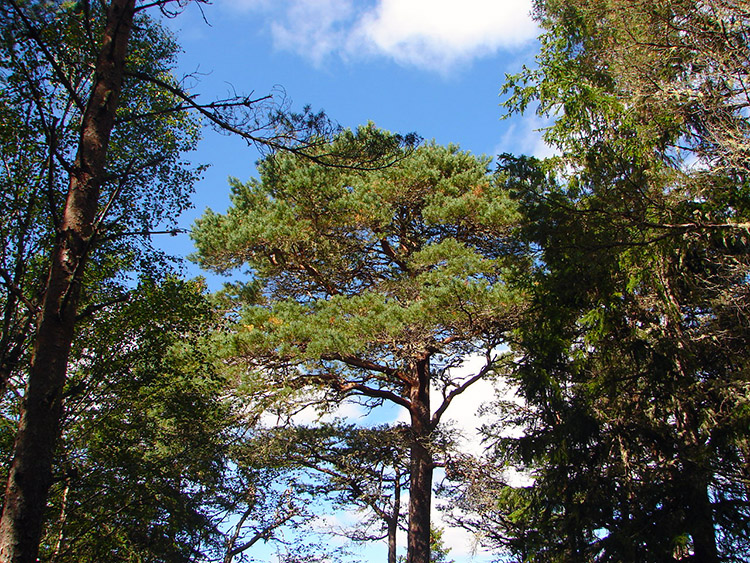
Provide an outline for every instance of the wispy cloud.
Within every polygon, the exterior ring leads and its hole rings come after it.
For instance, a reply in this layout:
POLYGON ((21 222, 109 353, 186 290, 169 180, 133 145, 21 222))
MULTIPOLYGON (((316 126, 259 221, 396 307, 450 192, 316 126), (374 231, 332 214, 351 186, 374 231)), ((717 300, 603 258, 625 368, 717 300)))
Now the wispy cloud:
POLYGON ((475 58, 518 47, 536 36, 537 28, 530 16, 531 0, 389 0, 370 2, 350 0, 278 0, 272 4, 269 0, 233 0, 222 5, 233 10, 252 11, 265 17, 277 48, 295 52, 319 64, 332 55, 352 60, 364 57, 387 57, 401 64, 444 73, 475 58))
POLYGON ((519 155, 523 154, 540 158, 546 158, 558 154, 557 150, 545 142, 543 137, 544 131, 551 123, 549 119, 533 115, 529 113, 521 119, 513 119, 500 141, 493 150, 494 155, 509 153, 519 155))
POLYGON ((270 25, 275 46, 280 49, 292 51, 319 63, 334 53, 342 51, 347 44, 357 15, 352 0, 286 0, 286 9, 281 18, 275 18, 270 25))

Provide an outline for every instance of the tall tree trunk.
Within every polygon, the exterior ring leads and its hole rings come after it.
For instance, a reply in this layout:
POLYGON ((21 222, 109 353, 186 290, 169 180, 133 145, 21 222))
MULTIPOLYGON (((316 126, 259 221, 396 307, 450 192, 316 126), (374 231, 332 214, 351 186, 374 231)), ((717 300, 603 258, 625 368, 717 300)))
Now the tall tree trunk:
POLYGON ((93 235, 101 184, 103 180, 107 150, 122 87, 124 65, 133 21, 135 0, 112 0, 109 7, 100 50, 96 64, 94 81, 82 122, 77 155, 71 175, 61 228, 53 253, 45 296, 38 323, 31 364, 6 490, 0 527, 0 563, 31 563, 37 560, 44 513, 52 475, 52 464, 63 411, 63 391, 79 299, 82 274, 93 235))
POLYGON ((412 443, 411 442, 409 516, 407 540, 407 563, 430 563, 430 520, 433 470, 434 466, 430 446, 431 430, 429 390, 430 379, 429 368, 429 357, 418 361, 416 365, 415 384, 410 390, 412 443))
POLYGON ((713 511, 708 491, 707 479, 701 477, 697 470, 693 475, 695 480, 690 493, 690 512, 688 517, 689 529, 693 542, 695 560, 704 563, 718 563, 719 559, 713 515, 713 511))

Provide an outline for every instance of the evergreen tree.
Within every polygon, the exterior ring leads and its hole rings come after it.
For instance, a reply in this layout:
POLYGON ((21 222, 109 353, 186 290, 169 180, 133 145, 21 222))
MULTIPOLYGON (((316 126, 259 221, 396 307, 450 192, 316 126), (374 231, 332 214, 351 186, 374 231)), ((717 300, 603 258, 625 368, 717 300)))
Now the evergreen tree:
MULTIPOLYGON (((199 264, 219 272, 249 266, 258 303, 237 303, 239 320, 228 340, 228 353, 257 396, 316 397, 335 402, 354 397, 373 407, 388 401, 409 411, 410 484, 409 489, 408 562, 427 563, 430 559, 430 513, 433 471, 436 461, 431 439, 451 402, 470 385, 494 371, 499 348, 523 307, 522 297, 507 284, 523 262, 509 237, 516 218, 515 207, 487 170, 488 162, 453 148, 428 144, 407 155, 396 165, 379 170, 361 171, 329 168, 291 155, 279 155, 260 164, 260 180, 232 184, 232 205, 225 216, 207 212, 194 229, 199 264), (456 370, 468 355, 481 355, 487 363, 475 373, 459 376, 456 370)), ((338 136, 326 151, 335 152, 382 133, 370 126, 338 136)))
POLYGON ((524 214, 526 239, 539 250, 538 267, 527 285, 533 301, 519 333, 521 357, 517 383, 529 407, 509 422, 526 430, 520 439, 503 435, 502 426, 491 430, 500 460, 532 470, 533 486, 515 489, 495 475, 495 501, 480 504, 492 523, 494 539, 524 561, 670 561, 689 557, 696 561, 743 561, 750 554, 747 487, 748 285, 750 254, 748 244, 747 93, 750 17, 744 3, 689 0, 564 2, 538 1, 535 12, 544 29, 538 68, 526 70, 508 84, 510 110, 521 110, 534 103, 554 120, 545 136, 561 153, 546 162, 507 156, 500 164, 524 214))

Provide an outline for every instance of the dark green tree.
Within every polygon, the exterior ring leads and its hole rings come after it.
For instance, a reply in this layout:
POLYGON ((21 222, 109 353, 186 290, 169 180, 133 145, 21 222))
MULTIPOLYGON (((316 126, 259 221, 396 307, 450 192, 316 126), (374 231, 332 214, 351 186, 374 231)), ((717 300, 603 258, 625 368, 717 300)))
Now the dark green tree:
POLYGON ((518 385, 528 407, 507 422, 526 429, 521 438, 504 436, 502 425, 489 431, 496 441, 498 461, 532 470, 533 486, 512 488, 495 472, 495 500, 480 505, 491 517, 474 521, 481 528, 491 521, 492 538, 524 561, 671 561, 687 558, 706 562, 746 560, 749 551, 747 468, 748 302, 749 249, 748 244, 747 91, 750 18, 745 4, 732 2, 667 0, 655 2, 537 2, 535 12, 544 30, 538 67, 510 80, 508 106, 515 112, 537 102, 541 112, 554 118, 546 137, 561 154, 545 162, 507 156, 501 163, 510 190, 515 193, 525 218, 525 240, 539 250, 536 273, 527 281, 532 303, 520 330, 518 385))
MULTIPOLYGON (((225 216, 208 212, 197 223, 193 234, 198 248, 197 259, 202 266, 221 272, 247 265, 254 277, 259 303, 247 303, 238 312, 239 319, 228 339, 228 355, 249 380, 254 394, 316 397, 333 403, 351 397, 373 407, 388 401, 409 411, 410 482, 409 487, 408 562, 427 563, 429 559, 432 476, 436 461, 431 440, 445 412, 459 394, 494 370, 498 347, 515 325, 524 301, 507 283, 522 262, 509 238, 517 216, 514 205, 488 172, 488 162, 453 148, 428 144, 383 170, 357 171, 327 168, 293 156, 281 156, 260 163, 260 180, 232 184, 232 206, 225 216), (464 376, 455 370, 471 354, 486 358, 485 367, 464 376)), ((370 126, 338 137, 326 150, 337 152, 353 141, 379 133, 370 126)))

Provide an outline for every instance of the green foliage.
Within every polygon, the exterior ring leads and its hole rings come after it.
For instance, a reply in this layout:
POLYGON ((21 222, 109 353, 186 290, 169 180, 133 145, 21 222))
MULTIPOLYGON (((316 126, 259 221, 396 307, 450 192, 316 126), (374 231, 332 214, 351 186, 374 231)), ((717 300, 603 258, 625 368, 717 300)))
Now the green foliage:
MULTIPOLYGON (((168 278, 159 284, 145 279, 129 293, 129 298, 83 323, 73 352, 66 394, 66 414, 47 511, 47 525, 41 547, 42 558, 54 562, 120 560, 141 562, 223 560, 230 548, 238 550, 232 560, 245 561, 257 542, 274 542, 282 528, 295 529, 311 518, 299 493, 292 494, 293 481, 273 462, 266 449, 251 450, 242 438, 248 431, 242 402, 217 355, 215 335, 223 323, 201 282, 168 278)), ((279 561, 291 560, 312 546, 280 543, 279 561)), ((317 545, 315 552, 323 557, 329 550, 317 545)))
POLYGON ((486 431, 495 443, 498 467, 487 467, 490 494, 479 496, 478 486, 460 491, 466 508, 478 497, 478 516, 466 526, 487 532, 490 543, 506 548, 518 561, 671 561, 690 555, 701 561, 742 561, 749 553, 747 466, 748 425, 735 423, 746 402, 749 250, 747 243, 748 208, 747 129, 746 62, 750 21, 744 4, 724 1, 566 2, 538 1, 536 14, 544 29, 538 69, 528 69, 507 84, 509 110, 521 111, 538 102, 540 112, 554 118, 546 137, 561 153, 548 161, 505 156, 500 166, 524 216, 523 238, 538 251, 537 270, 524 283, 533 301, 518 333, 522 357, 515 377, 528 407, 486 431), (534 485, 514 488, 502 476, 503 465, 530 470, 534 485), (504 426, 525 428, 517 439, 504 426))
POLYGON ((217 519, 229 494, 226 482, 230 426, 233 416, 228 403, 220 398, 227 384, 215 370, 210 351, 202 336, 215 325, 216 320, 200 284, 170 279, 161 284, 145 281, 130 293, 130 299, 84 325, 74 352, 66 398, 67 405, 62 442, 59 448, 54 485, 48 507, 49 521, 42 545, 42 558, 52 561, 99 561, 113 557, 130 561, 184 561, 193 559, 197 553, 220 549, 222 537, 217 519))
POLYGON ((635 1, 604 0, 585 4, 580 2, 539 1, 536 6, 537 17, 544 30, 538 68, 526 70, 508 81, 505 91, 511 94, 505 105, 511 111, 522 111, 534 102, 539 102, 539 112, 556 118, 548 133, 548 139, 561 148, 567 157, 596 156, 592 149, 618 147, 621 153, 608 151, 602 155, 603 161, 618 156, 656 161, 663 158, 685 162, 697 158, 707 164, 740 169, 746 173, 747 138, 748 130, 743 108, 747 107, 747 93, 743 86, 748 78, 746 61, 748 12, 745 4, 723 0, 685 0, 635 1))
MULTIPOLYGON (((196 258, 202 266, 221 272, 247 264, 258 280, 264 283, 263 299, 267 304, 245 307, 234 340, 235 354, 260 358, 277 353, 279 357, 316 360, 327 354, 371 354, 385 356, 399 349, 414 350, 452 334, 467 342, 483 331, 493 331, 499 315, 519 302, 502 281, 515 266, 508 241, 515 214, 514 206, 485 169, 488 164, 454 148, 431 145, 419 149, 394 167, 366 172, 327 168, 297 158, 278 156, 260 166, 262 180, 232 184, 232 206, 226 216, 208 212, 197 223, 193 234, 199 251, 196 258)), ((370 135, 369 129, 361 129, 357 135, 370 135)))
POLYGON ((444 530, 437 527, 433 527, 430 532, 431 552, 431 563, 454 563, 453 561, 448 559, 448 555, 451 550, 444 545, 443 538, 444 530))
MULTIPOLYGON (((3 318, 0 336, 0 375, 3 385, 23 386, 36 314, 44 294, 51 250, 57 236, 68 186, 68 176, 75 159, 83 105, 92 77, 93 59, 104 18, 97 2, 83 10, 71 9, 67 3, 24 2, 15 7, 9 2, 0 7, 0 102, 0 185, 4 197, 0 198, 0 300, 3 318)), ((185 112, 171 111, 180 104, 176 97, 148 82, 127 78, 110 144, 98 218, 83 282, 82 314, 90 314, 104 304, 122 298, 137 271, 156 279, 171 267, 166 257, 152 247, 148 233, 157 228, 171 228, 178 215, 190 205, 189 196, 201 170, 185 164, 184 153, 194 150, 198 139, 198 121, 185 112)), ((146 16, 138 17, 127 62, 131 71, 151 74, 171 83, 177 45, 164 28, 146 16)))
MULTIPOLYGON (((220 550, 223 531, 217 528, 219 509, 226 513, 233 502, 225 483, 229 416, 228 405, 219 399, 225 381, 215 373, 209 352, 198 341, 198 331, 213 327, 212 313, 199 285, 172 280, 170 260, 151 246, 150 231, 172 228, 178 215, 189 206, 189 196, 201 170, 186 163, 183 155, 197 146, 199 121, 183 110, 178 96, 148 81, 136 80, 132 74, 143 73, 176 86, 172 73, 178 46, 158 21, 138 15, 129 47, 128 74, 108 149, 106 169, 100 185, 101 195, 87 265, 76 282, 82 285, 77 337, 71 355, 62 442, 58 453, 42 552, 47 560, 97 561, 115 558, 137 561, 191 560, 200 551, 220 550)), ((39 311, 47 288, 50 257, 57 238, 81 134, 81 118, 90 89, 104 20, 105 3, 3 2, 0 9, 0 271, 0 381, 3 390, 0 448, 10 460, 39 311)))
MULTIPOLYGON (((488 172, 489 160, 471 156, 454 146, 442 147, 433 143, 402 153, 397 165, 373 170, 328 167, 294 155, 278 155, 259 164, 260 179, 244 183, 232 181, 232 205, 224 216, 209 211, 195 224, 196 260, 204 267, 223 273, 246 266, 255 283, 253 293, 230 288, 225 295, 250 296, 252 301, 234 303, 238 321, 224 341, 228 362, 245 385, 243 390, 256 404, 289 414, 314 403, 325 412, 345 398, 372 407, 388 401, 409 410, 411 419, 407 440, 410 459, 410 541, 428 549, 431 472, 442 451, 437 447, 439 422, 452 400, 472 383, 493 374, 498 352, 523 308, 523 295, 508 282, 526 268, 523 247, 515 243, 512 233, 519 214, 501 182, 488 172), (484 368, 472 374, 456 374, 456 369, 471 354, 487 359, 484 368), (432 409, 427 390, 437 391, 438 405, 432 409)), ((343 480, 354 479, 364 494, 360 499, 383 523, 397 519, 398 503, 372 497, 352 467, 339 465, 347 456, 339 450, 324 462, 335 465, 343 480)), ((388 135, 369 126, 341 135, 320 150, 333 153, 346 152, 349 145, 388 135)), ((368 451, 356 451, 366 472, 381 466, 367 467, 368 451)), ((396 495, 398 475, 383 495, 396 495)), ((321 452, 308 447, 306 453, 314 460, 321 452)), ((335 448, 348 444, 353 435, 335 443, 335 448)), ((334 445, 315 441, 324 451, 334 445)), ((384 483, 382 473, 373 484, 384 483)))

